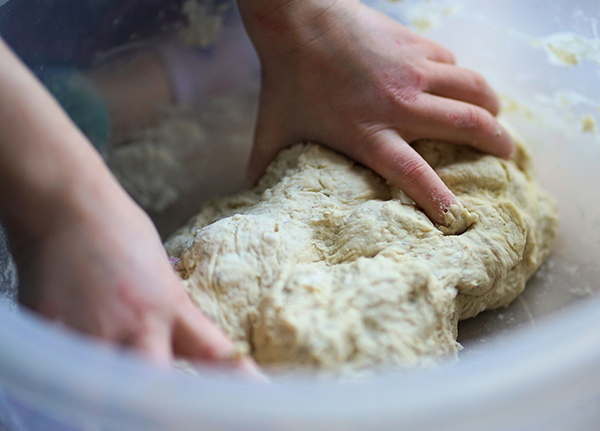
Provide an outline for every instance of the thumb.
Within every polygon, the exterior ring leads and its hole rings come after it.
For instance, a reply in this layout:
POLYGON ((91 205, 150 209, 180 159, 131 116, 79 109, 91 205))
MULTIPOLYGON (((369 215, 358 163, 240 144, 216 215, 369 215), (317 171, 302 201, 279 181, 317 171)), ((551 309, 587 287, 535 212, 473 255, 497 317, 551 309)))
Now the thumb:
POLYGON ((268 166, 275 158, 281 149, 294 143, 287 131, 287 122, 283 116, 275 109, 273 109, 261 102, 259 110, 254 137, 254 142, 249 161, 247 172, 249 180, 255 183, 263 176, 268 166))

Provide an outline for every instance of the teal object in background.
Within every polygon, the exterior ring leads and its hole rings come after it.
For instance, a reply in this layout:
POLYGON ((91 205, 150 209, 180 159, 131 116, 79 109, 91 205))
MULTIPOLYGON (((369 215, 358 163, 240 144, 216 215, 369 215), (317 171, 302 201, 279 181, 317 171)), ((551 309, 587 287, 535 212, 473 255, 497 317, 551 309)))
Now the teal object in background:
POLYGON ((103 152, 109 142, 111 130, 111 124, 109 110, 102 96, 90 81, 82 74, 73 68, 45 68, 38 74, 40 79, 61 105, 73 121, 90 140, 99 151, 103 152))

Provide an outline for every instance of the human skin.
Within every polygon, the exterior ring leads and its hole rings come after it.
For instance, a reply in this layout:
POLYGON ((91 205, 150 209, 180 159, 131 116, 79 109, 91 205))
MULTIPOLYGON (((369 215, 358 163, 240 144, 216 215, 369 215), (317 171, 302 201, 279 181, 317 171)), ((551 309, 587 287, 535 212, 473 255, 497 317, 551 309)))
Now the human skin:
MULTIPOLYGON (((231 342, 192 305, 170 265, 154 226, 143 211, 128 197, 84 136, 76 129, 64 112, 4 43, 0 41, 0 218, 5 223, 21 279, 20 301, 47 317, 90 335, 140 351, 164 365, 176 354, 202 360, 227 361, 234 351, 231 342)), ((405 191, 434 221, 443 222, 443 213, 456 199, 432 170, 408 144, 421 138, 440 138, 469 145, 503 157, 510 157, 514 144, 493 117, 498 111, 498 99, 480 76, 455 66, 452 54, 355 0, 239 0, 239 6, 248 32, 262 61, 263 73, 260 107, 250 171, 252 178, 258 178, 278 151, 285 146, 304 139, 319 142, 346 154, 374 170, 405 191)), ((249 371, 253 364, 245 359, 236 365, 249 371)))
POLYGON ((61 108, 4 43, 0 40, 0 178, 0 217, 5 224, 20 277, 20 301, 50 319, 115 344, 135 348, 159 364, 168 364, 175 354, 205 361, 232 362, 233 366, 251 372, 254 366, 250 360, 232 361, 234 346, 215 325, 193 306, 169 262, 155 228, 145 213, 134 203, 120 186, 91 144, 71 122, 61 108))
POLYGON ((484 152, 507 158, 514 152, 514 143, 494 117, 499 111, 499 100, 482 76, 469 70, 458 67, 451 52, 429 40, 415 34, 395 21, 356 0, 238 0, 243 20, 260 58, 262 67, 262 87, 254 145, 249 170, 251 177, 257 180, 282 147, 299 141, 312 141, 326 145, 369 167, 405 192, 436 222, 444 224, 444 213, 457 200, 431 168, 408 144, 429 138, 470 145, 484 152))

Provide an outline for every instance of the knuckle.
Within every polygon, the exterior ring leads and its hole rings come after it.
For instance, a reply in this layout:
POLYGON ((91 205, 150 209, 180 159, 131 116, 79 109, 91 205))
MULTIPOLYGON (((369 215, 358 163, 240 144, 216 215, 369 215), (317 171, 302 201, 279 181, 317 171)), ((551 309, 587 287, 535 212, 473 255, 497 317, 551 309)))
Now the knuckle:
POLYGON ((377 162, 382 152, 382 142, 377 139, 378 131, 369 130, 363 133, 360 140, 365 144, 355 146, 353 157, 363 164, 372 168, 375 168, 378 164, 377 162))
POLYGON ((400 81, 398 82, 393 82, 385 83, 380 91, 381 97, 389 107, 389 105, 394 107, 412 103, 416 97, 416 93, 409 83, 400 81))
POLYGON ((147 336, 152 331, 147 319, 135 319, 125 318, 118 322, 117 321, 118 334, 117 338, 120 344, 127 345, 135 345, 138 341, 147 336))
POLYGON ((483 118, 481 113, 479 109, 472 107, 470 107, 466 110, 463 121, 464 122, 463 127, 467 129, 471 129, 472 130, 481 128, 483 122, 483 118))
POLYGON ((409 69, 412 80, 414 86, 418 88, 422 88, 427 81, 428 75, 427 71, 425 67, 421 65, 413 64, 409 69))
POLYGON ((487 128, 488 124, 487 118, 480 107, 470 106, 465 108, 463 112, 456 114, 450 114, 449 119, 452 127, 470 131, 479 131, 487 128))
POLYGON ((421 91, 425 89, 429 80, 430 73, 426 65, 413 64, 409 69, 410 85, 414 90, 421 91))
POLYGON ((419 158, 410 158, 401 162, 399 168, 399 177, 400 183, 406 186, 417 184, 426 177, 430 171, 429 165, 423 160, 419 158))
POLYGON ((405 73, 398 73, 391 76, 391 74, 384 74, 379 80, 380 84, 378 93, 379 92, 381 99, 395 107, 409 105, 415 103, 419 94, 426 86, 428 78, 427 73, 422 67, 415 65, 411 65, 405 71, 405 73))

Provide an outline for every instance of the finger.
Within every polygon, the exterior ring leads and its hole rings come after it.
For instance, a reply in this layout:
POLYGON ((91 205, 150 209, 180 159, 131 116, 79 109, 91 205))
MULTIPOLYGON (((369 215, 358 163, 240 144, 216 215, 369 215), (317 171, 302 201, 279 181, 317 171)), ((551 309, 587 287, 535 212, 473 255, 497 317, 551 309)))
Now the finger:
POLYGON ((435 62, 430 64, 427 83, 426 92, 439 96, 465 102, 479 106, 487 110, 493 115, 498 115, 500 108, 500 102, 497 96, 483 77, 479 74, 470 70, 455 66, 435 62))
POLYGON ((192 305, 189 299, 180 306, 173 330, 173 345, 176 354, 194 359, 211 362, 219 362, 227 364, 249 376, 259 380, 265 379, 254 362, 249 357, 240 357, 234 345, 217 326, 202 313, 192 305))
POLYGON ((268 166, 275 158, 281 149, 287 144, 292 144, 283 130, 283 119, 279 119, 272 110, 261 108, 259 111, 254 140, 254 144, 251 153, 247 170, 247 175, 249 180, 255 183, 263 176, 268 166))
POLYGON ((171 341, 171 325, 163 321, 158 321, 148 325, 143 334, 132 338, 125 339, 122 343, 144 353, 153 360, 158 363, 164 365, 170 365, 173 359, 171 341))
POLYGON ((247 178, 255 185, 265 173, 267 167, 276 156, 279 150, 275 145, 264 141, 255 141, 251 153, 247 170, 247 178))
POLYGON ((270 381, 265 374, 261 371, 259 367, 254 360, 248 357, 244 357, 237 361, 233 364, 234 370, 238 371, 245 376, 249 377, 253 380, 257 382, 263 383, 267 383, 270 381))
POLYGON ((358 161, 371 168, 404 192, 435 222, 444 225, 444 215, 452 204, 456 204, 456 199, 451 191, 447 187, 428 163, 393 130, 384 130, 376 133, 370 137, 370 145, 363 146, 365 152, 357 155, 358 161))
POLYGON ((453 53, 453 52, 445 47, 430 40, 428 40, 428 45, 427 58, 435 62, 444 63, 449 65, 453 65, 457 62, 453 53))
POLYGON ((177 354, 204 361, 226 361, 234 355, 235 349, 233 344, 222 332, 219 328, 202 313, 192 305, 190 301, 186 301, 179 306, 173 329, 173 344, 176 355, 177 354))
POLYGON ((511 158, 515 150, 515 144, 509 133, 505 130, 490 112, 478 106, 463 102, 429 94, 423 93, 415 105, 410 132, 401 136, 409 142, 419 139, 437 139, 460 144, 467 144, 483 152, 495 155, 507 159, 511 158))

